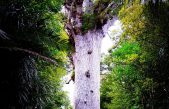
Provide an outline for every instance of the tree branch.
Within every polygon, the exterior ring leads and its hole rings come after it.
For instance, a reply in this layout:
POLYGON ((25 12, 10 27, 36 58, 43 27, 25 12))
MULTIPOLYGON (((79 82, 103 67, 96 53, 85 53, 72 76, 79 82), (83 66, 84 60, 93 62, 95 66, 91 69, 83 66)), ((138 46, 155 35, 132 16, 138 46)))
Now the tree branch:
POLYGON ((68 16, 67 17, 67 21, 65 25, 66 28, 69 34, 69 36, 71 36, 75 37, 75 35, 80 34, 81 34, 82 20, 82 8, 83 0, 65 0, 64 6, 66 10, 68 16))
POLYGON ((123 4, 121 2, 119 3, 113 2, 115 1, 110 1, 103 3, 101 3, 100 0, 94 8, 94 12, 98 14, 96 19, 97 21, 97 26, 96 24, 97 28, 101 28, 103 26, 110 20, 115 16, 110 12, 116 9, 123 4), (106 4, 108 5, 105 5, 106 4))
POLYGON ((56 61, 48 57, 42 55, 36 52, 26 49, 15 47, 0 47, 1 49, 5 49, 19 51, 24 52, 32 55, 35 56, 42 58, 42 59, 55 65, 58 65, 56 61))
POLYGON ((0 37, 4 39, 8 39, 9 40, 11 38, 7 37, 8 34, 4 31, 0 29, 0 37))

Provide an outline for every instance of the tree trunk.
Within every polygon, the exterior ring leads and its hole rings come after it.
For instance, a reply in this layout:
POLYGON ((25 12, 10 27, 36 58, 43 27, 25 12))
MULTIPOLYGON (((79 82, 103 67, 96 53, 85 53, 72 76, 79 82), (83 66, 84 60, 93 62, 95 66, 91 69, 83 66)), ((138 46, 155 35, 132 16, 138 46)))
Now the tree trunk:
POLYGON ((103 33, 100 31, 90 31, 84 35, 77 35, 75 38, 75 46, 76 52, 74 56, 75 74, 75 92, 74 109, 100 109, 100 65, 101 47, 101 41, 103 37, 103 33))

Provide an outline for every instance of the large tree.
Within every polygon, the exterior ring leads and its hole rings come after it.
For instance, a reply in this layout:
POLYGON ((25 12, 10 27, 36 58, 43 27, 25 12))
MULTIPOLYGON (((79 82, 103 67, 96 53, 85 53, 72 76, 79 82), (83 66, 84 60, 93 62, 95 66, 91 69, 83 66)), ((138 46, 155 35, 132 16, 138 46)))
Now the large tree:
POLYGON ((77 109, 100 109, 100 90, 99 92, 100 86, 100 58, 101 54, 100 50, 101 46, 101 42, 103 38, 104 34, 103 27, 106 24, 105 28, 108 28, 111 24, 113 20, 111 20, 112 16, 111 16, 113 11, 111 11, 120 5, 114 0, 94 0, 65 0, 64 9, 65 9, 66 19, 65 28, 70 38, 71 43, 74 45, 75 49, 74 53, 72 53, 73 61, 73 63, 75 67, 75 95, 74 108, 77 109))

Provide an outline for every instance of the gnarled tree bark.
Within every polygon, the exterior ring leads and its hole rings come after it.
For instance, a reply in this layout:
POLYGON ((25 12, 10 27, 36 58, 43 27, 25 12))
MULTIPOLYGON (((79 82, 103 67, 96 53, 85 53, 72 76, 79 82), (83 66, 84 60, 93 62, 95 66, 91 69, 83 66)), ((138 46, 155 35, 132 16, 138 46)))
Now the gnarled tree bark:
MULTIPOLYGON (((75 66, 75 94, 74 105, 74 109, 100 109, 100 70, 101 42, 104 34, 103 33, 104 30, 103 25, 105 24, 105 20, 107 20, 107 15, 103 15, 108 13, 109 9, 106 7, 111 8, 114 4, 115 3, 110 0, 109 2, 108 0, 107 6, 99 5, 101 4, 97 3, 98 6, 94 6, 92 0, 65 0, 65 5, 64 3, 65 11, 65 15, 67 18, 67 20, 65 24, 65 28, 69 36, 70 40, 70 42, 74 45, 75 49, 75 53, 72 53, 74 68, 75 66), (83 33, 82 28, 82 26, 84 22, 82 18, 84 13, 91 14, 98 14, 98 17, 96 17, 96 24, 93 24, 95 28, 89 30, 85 33, 83 33), (103 6, 103 7, 99 7, 98 5, 103 6), (97 12, 100 11, 102 12, 97 12), (98 19, 101 18, 103 19, 98 19)), ((109 25, 105 28, 107 28, 112 25, 107 24, 109 25)))
POLYGON ((75 99, 74 108, 77 109, 100 109, 100 94, 99 90, 100 86, 100 58, 101 54, 100 50, 101 46, 101 41, 103 37, 103 35, 101 31, 93 32, 95 31, 89 31, 89 32, 82 36, 83 35, 77 35, 75 41, 75 45, 76 53, 74 57, 75 73, 75 99))

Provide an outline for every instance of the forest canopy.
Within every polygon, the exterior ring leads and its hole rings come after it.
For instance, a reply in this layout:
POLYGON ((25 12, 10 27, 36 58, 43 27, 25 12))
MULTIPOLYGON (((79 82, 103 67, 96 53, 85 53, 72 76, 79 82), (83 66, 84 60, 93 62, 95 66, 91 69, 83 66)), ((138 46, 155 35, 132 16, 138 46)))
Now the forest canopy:
POLYGON ((137 0, 124 5, 120 10, 118 15, 123 26, 124 33, 120 36, 121 38, 117 48, 110 49, 110 54, 105 58, 104 63, 109 66, 110 72, 104 79, 102 83, 101 92, 101 102, 102 100, 101 107, 103 109, 146 109, 161 108, 163 109, 168 107, 169 101, 168 96, 169 88, 167 84, 169 83, 168 76, 169 61, 168 57, 169 45, 169 35, 168 31, 169 25, 169 18, 168 20, 169 15, 168 11, 169 7, 168 2, 157 1, 154 4, 152 1, 142 4, 137 0))

